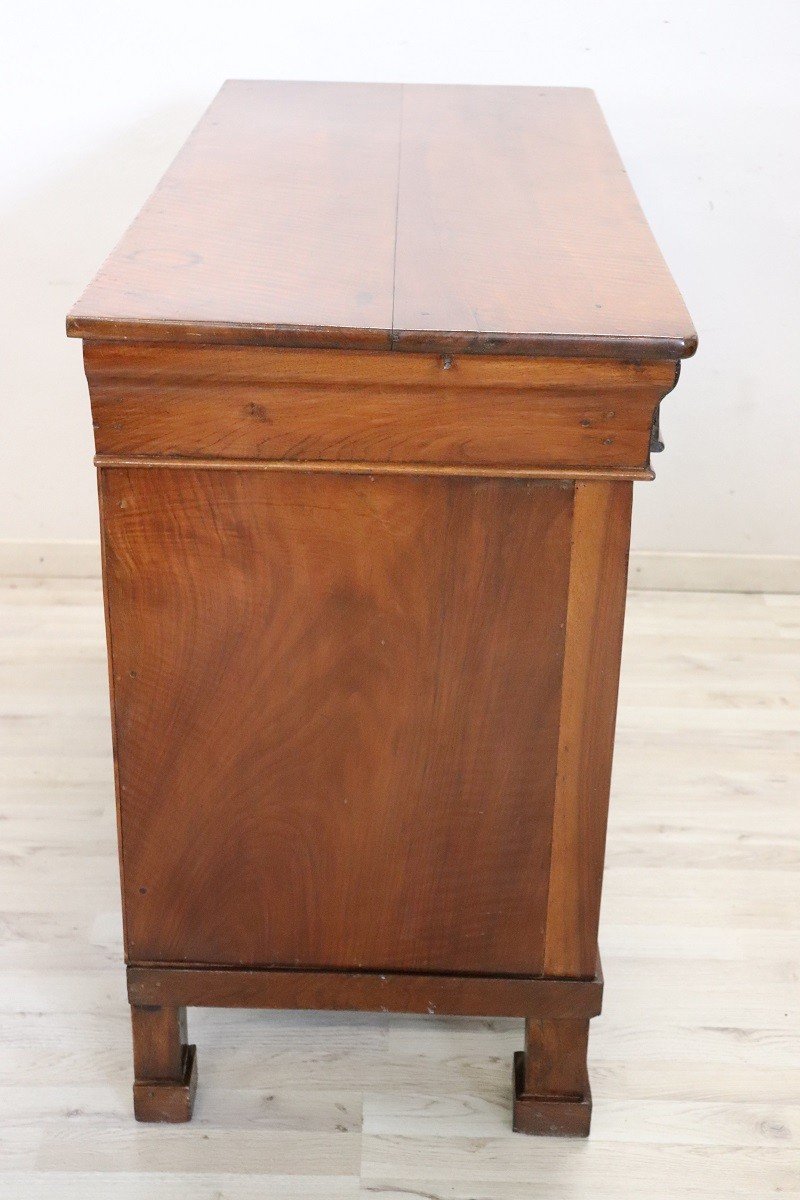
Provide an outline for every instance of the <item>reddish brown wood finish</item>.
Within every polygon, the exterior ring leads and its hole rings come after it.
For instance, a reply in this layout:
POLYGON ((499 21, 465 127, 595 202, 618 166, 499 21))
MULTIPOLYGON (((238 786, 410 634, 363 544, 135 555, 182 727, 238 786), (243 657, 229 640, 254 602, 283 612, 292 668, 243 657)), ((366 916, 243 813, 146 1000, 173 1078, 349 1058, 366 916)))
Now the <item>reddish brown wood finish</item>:
POLYGON ((542 972, 573 490, 572 485, 495 480, 122 468, 103 471, 104 526, 113 652, 127 949, 131 961, 429 970, 535 975, 542 972))
POLYGON ((636 200, 592 92, 581 89, 322 84, 230 81, 224 87, 147 205, 70 314, 67 331, 80 337, 354 348, 366 347, 457 352, 544 354, 674 360, 693 353, 697 340, 691 322, 636 200))
POLYGON ((68 332, 74 336, 164 338, 168 341, 252 341, 291 345, 389 347, 390 339, 401 92, 398 86, 285 83, 233 81, 226 84, 127 233, 68 317, 68 332))
POLYGON ((468 467, 604 472, 610 470, 636 477, 648 471, 653 410, 675 383, 674 363, 627 364, 610 361, 453 357, 216 347, 191 349, 89 342, 84 351, 91 390, 96 445, 99 455, 243 459, 265 461, 409 464, 468 467))
POLYGON ((561 694, 561 713, 549 883, 545 973, 590 978, 595 969, 599 915, 625 601, 632 495, 632 485, 618 482, 579 483, 575 484, 565 656, 561 694))
POLYGON ((453 350, 679 358, 693 353, 696 339, 691 322, 642 214, 593 93, 585 89, 417 86, 404 89, 393 326, 397 347, 425 351, 446 345, 453 350))
POLYGON ((194 1048, 186 1044, 185 1005, 244 1005, 525 1016, 527 1050, 515 1060, 514 1127, 527 1132, 586 1135, 592 1107, 586 1068, 588 1021, 601 1009, 597 938, 634 479, 648 478, 653 415, 696 342, 690 321, 646 227, 591 93, 576 90, 231 83, 225 87, 149 203, 67 320, 70 334, 82 336, 96 433, 126 952, 134 1034, 135 1114, 142 1120, 188 1120, 196 1081, 194 1048))
POLYGON ((548 1136, 589 1136, 592 1104, 587 1069, 588 1019, 528 1019, 525 1023, 525 1052, 515 1054, 513 1126, 515 1131, 548 1136))
POLYGON ((135 1081, 133 1090, 135 1119, 147 1122, 182 1122, 190 1119, 196 1090, 196 1047, 187 1043, 186 1007, 142 1005, 132 1003, 131 1008, 135 1081))
POLYGON ((131 1004, 310 1009, 349 1009, 361 1011, 408 1012, 463 1016, 525 1016, 531 1012, 560 1021, 569 1018, 597 1016, 601 1009, 603 981, 598 962, 596 977, 589 980, 469 976, 448 974, 432 975, 388 972, 252 970, 181 967, 128 967, 128 993, 131 1004))

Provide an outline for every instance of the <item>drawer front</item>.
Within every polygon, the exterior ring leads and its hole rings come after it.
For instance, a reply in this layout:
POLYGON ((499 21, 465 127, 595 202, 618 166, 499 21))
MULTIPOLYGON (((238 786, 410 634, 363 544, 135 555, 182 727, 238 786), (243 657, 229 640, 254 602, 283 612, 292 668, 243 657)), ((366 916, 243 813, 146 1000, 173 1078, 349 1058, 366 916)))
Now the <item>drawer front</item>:
POLYGON ((656 406, 675 381, 674 363, 640 365, 579 360, 450 358, 423 355, 206 347, 188 348, 88 344, 85 350, 98 455, 120 457, 252 460, 265 462, 417 465, 456 468, 557 470, 647 476, 649 466, 650 432, 656 406))

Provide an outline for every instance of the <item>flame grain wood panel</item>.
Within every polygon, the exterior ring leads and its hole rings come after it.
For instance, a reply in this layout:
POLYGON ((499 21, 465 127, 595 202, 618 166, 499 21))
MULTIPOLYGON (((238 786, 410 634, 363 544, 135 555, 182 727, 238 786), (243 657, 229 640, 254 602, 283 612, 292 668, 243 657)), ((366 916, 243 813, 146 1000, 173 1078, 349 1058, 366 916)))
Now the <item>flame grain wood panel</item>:
POLYGON ((108 469, 102 472, 106 572, 112 641, 128 955, 135 961, 541 975, 554 783, 573 486, 517 481, 227 472, 108 469))

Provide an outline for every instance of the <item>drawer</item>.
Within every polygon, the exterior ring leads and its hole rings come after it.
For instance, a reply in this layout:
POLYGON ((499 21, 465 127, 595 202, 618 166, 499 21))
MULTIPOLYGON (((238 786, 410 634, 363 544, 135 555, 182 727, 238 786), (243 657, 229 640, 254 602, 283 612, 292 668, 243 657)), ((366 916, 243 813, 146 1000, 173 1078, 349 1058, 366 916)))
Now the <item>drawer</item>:
POLYGON ((649 477, 650 432, 656 406, 675 381, 674 363, 635 364, 603 361, 434 356, 419 354, 285 350, 245 347, 183 347, 88 343, 85 350, 97 451, 102 456, 126 457, 254 460, 276 462, 417 465, 464 469, 621 473, 631 477, 649 477))

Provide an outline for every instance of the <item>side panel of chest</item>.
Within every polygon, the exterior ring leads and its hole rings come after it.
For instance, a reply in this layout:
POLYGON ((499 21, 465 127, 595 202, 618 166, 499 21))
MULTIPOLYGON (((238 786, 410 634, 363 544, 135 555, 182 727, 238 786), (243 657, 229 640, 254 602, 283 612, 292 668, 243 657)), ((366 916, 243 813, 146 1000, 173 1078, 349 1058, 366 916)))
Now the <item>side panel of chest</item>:
POLYGON ((370 475, 192 468, 109 467, 100 471, 112 663, 127 951, 133 962, 182 962, 537 974, 543 970, 575 486, 526 480, 370 475))

